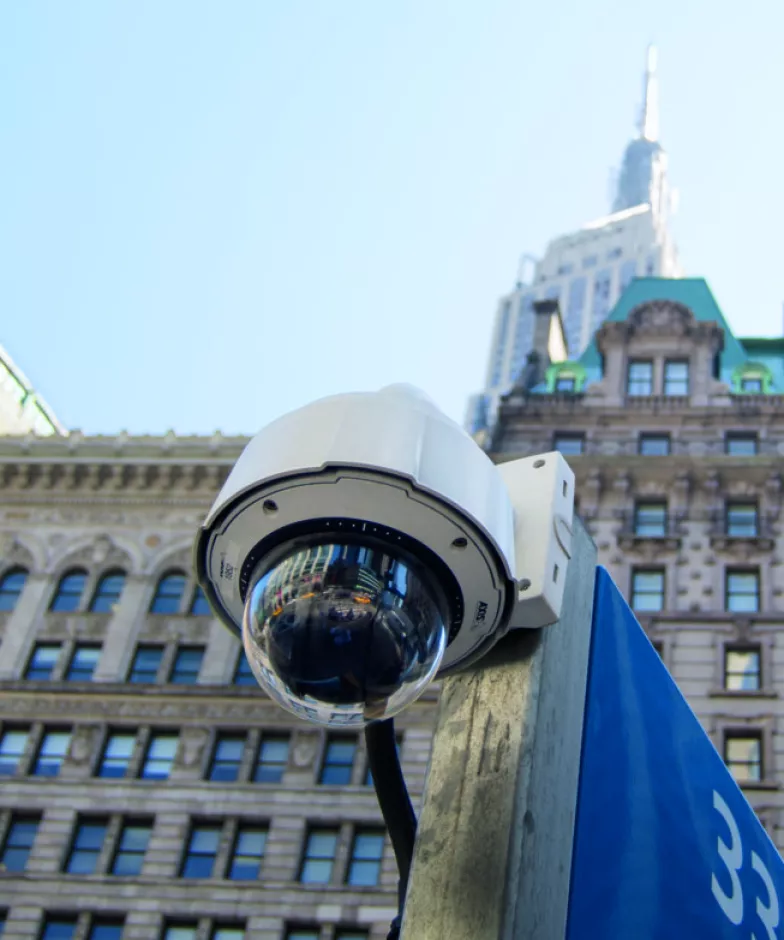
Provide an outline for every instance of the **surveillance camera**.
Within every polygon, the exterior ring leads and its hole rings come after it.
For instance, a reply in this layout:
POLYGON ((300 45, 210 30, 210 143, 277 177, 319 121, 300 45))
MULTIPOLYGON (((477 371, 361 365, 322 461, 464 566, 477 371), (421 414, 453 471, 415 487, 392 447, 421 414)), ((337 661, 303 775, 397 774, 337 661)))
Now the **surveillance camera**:
POLYGON ((377 392, 339 395, 317 401, 274 421, 249 442, 227 479, 197 537, 194 556, 199 581, 219 618, 242 638, 249 663, 261 686, 283 707, 317 724, 356 726, 395 715, 419 696, 431 680, 475 661, 510 629, 543 627, 558 620, 571 542, 574 476, 559 453, 536 455, 496 466, 461 427, 443 415, 421 391, 400 384, 377 392))

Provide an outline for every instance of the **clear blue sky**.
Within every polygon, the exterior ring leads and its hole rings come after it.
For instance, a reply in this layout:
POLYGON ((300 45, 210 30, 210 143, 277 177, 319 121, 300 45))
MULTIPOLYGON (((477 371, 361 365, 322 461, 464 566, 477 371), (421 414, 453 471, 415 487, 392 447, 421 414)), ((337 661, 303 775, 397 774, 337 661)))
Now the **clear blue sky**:
POLYGON ((519 254, 542 251, 548 239, 607 211, 609 170, 618 165, 638 111, 646 43, 658 43, 662 109, 661 134, 681 201, 675 229, 687 273, 706 276, 731 324, 742 334, 781 334, 784 256, 783 3, 769 0, 752 7, 713 0, 515 2, 448 0, 278 0, 21 0, 0 4, 0 339, 67 426, 90 432, 249 433, 284 411, 322 395, 407 380, 422 387, 454 417, 461 420, 467 395, 481 384, 496 298, 512 285, 519 254))

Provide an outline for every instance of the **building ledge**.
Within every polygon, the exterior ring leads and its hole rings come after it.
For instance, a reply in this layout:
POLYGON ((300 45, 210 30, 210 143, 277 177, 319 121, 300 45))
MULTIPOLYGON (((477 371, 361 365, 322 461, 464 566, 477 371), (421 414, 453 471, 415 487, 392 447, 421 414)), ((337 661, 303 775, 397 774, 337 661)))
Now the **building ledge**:
POLYGON ((779 692, 772 688, 764 688, 757 690, 730 690, 722 688, 715 688, 708 691, 708 696, 712 698, 747 699, 775 699, 779 698, 779 692))

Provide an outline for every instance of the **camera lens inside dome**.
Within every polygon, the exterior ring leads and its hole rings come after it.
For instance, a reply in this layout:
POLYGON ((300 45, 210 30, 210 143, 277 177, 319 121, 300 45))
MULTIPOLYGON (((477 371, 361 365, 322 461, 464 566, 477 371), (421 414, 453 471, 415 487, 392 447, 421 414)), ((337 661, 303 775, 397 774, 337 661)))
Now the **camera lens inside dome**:
POLYGON ((416 699, 436 673, 446 647, 448 611, 442 592, 423 567, 405 553, 369 542, 333 540, 294 543, 281 551, 272 567, 261 564, 250 583, 243 620, 243 640, 250 665, 262 687, 283 706, 302 717, 323 725, 361 726, 371 721, 391 717, 416 699))

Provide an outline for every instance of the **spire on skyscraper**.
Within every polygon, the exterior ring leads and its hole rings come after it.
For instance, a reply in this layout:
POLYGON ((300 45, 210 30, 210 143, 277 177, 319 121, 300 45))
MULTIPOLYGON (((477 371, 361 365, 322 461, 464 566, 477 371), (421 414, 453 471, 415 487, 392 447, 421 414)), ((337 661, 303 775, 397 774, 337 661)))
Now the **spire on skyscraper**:
POLYGON ((647 52, 642 111, 639 130, 641 138, 653 142, 658 141, 659 127, 658 81, 656 72, 657 60, 657 51, 655 45, 648 45, 647 52))

